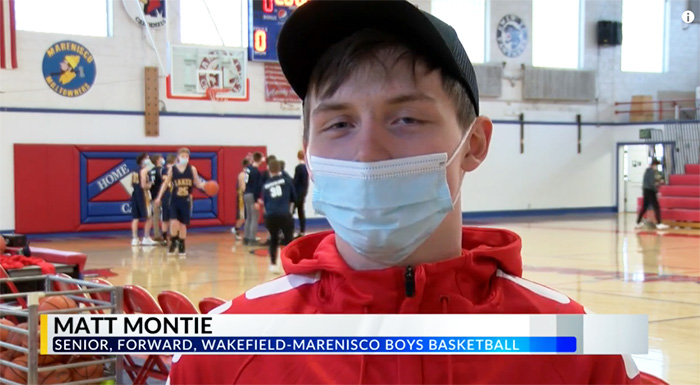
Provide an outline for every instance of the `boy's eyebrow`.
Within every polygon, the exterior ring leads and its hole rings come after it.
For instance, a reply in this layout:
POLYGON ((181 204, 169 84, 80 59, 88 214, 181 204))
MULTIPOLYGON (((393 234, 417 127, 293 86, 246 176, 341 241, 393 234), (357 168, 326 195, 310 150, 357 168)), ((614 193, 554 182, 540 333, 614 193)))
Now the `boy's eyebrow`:
MULTIPOLYGON (((399 104, 409 102, 418 101, 422 101, 435 102, 435 99, 425 94, 421 93, 413 93, 407 94, 400 95, 390 98, 387 102, 387 104, 399 104)), ((336 111, 343 110, 351 108, 351 105, 348 103, 342 103, 322 102, 312 111, 312 115, 317 113, 331 111, 336 111)))

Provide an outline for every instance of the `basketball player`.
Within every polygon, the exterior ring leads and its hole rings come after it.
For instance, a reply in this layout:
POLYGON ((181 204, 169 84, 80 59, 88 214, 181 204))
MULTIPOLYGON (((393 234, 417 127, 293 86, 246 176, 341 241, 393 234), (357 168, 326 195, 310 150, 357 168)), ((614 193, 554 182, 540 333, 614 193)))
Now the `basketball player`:
MULTIPOLYGON (((153 165, 149 172, 149 178, 152 182, 150 189, 151 197, 156 197, 161 187, 163 179, 163 173, 165 162, 165 160, 161 154, 155 154, 150 157, 151 162, 153 165)), ((162 216, 161 211, 161 207, 152 203, 151 207, 153 215, 153 225, 154 241, 159 243, 163 241, 161 230, 162 216)))
POLYGON ((284 177, 281 172, 281 162, 276 160, 268 161, 268 169, 270 173, 270 177, 263 186, 263 196, 257 203, 264 205, 265 211, 265 225, 270 235, 269 253, 270 257, 270 262, 269 271, 278 275, 280 271, 277 261, 277 249, 280 243, 279 238, 280 233, 283 233, 282 245, 286 245, 292 240, 293 236, 294 225, 292 214, 293 204, 295 200, 295 194, 291 179, 284 177))
POLYGON ((132 225, 132 246, 152 246, 157 243, 150 238, 150 232, 152 224, 152 213, 150 210, 150 202, 151 198, 150 191, 151 183, 149 180, 149 168, 152 164, 147 153, 143 153, 138 156, 136 160, 139 170, 132 173, 132 187, 133 189, 131 199, 132 225), (139 242, 138 233, 139 222, 145 220, 144 229, 144 235, 141 243, 139 242))
MULTIPOLYGON (((272 176, 270 175, 269 168, 262 172, 262 179, 263 183, 272 176)), ((265 158, 262 162, 267 164, 268 166, 270 162, 274 160, 277 160, 277 157, 274 155, 270 155, 265 158)))
POLYGON ((258 220, 259 212, 256 206, 257 200, 261 197, 262 185, 262 175, 258 168, 263 160, 263 155, 259 152, 253 153, 253 162, 246 167, 246 185, 244 193, 245 216, 245 227, 243 245, 254 245, 258 243, 256 238, 258 227, 258 220))
POLYGON ((242 168, 241 172, 237 175, 237 204, 238 208, 237 215, 237 220, 235 226, 231 229, 233 234, 235 235, 236 239, 240 239, 239 231, 241 227, 245 222, 245 207, 243 197, 246 185, 246 171, 247 167, 250 163, 250 161, 247 157, 242 160, 242 168))
MULTIPOLYGON (((257 287, 215 310, 223 314, 287 313, 408 314, 510 313, 527 314, 584 314, 584 307, 560 293, 522 278, 521 239, 509 230, 462 227, 461 193, 464 175, 478 168, 487 156, 493 127, 489 118, 479 115, 479 100, 475 72, 454 29, 406 1, 309 1, 289 16, 280 33, 277 45, 280 65, 291 86, 304 102, 304 149, 314 189, 313 209, 326 217, 333 230, 300 237, 284 249, 282 260, 287 276, 257 287)), ((614 355, 357 355, 204 355, 174 356, 170 374, 170 385, 203 383, 316 384, 324 383, 395 384, 525 384, 640 384, 640 376, 632 359, 614 355)), ((467 183, 469 190, 480 187, 467 183)))
POLYGON ((192 204, 192 190, 194 186, 200 189, 204 189, 204 183, 199 177, 196 168, 189 163, 190 155, 190 150, 187 148, 180 148, 177 153, 177 164, 171 167, 164 181, 158 196, 156 199, 156 204, 161 204, 161 199, 168 185, 172 184, 173 191, 171 195, 170 213, 171 221, 170 225, 171 243, 167 254, 174 254, 177 248, 180 256, 186 256, 186 248, 185 244, 187 233, 187 227, 190 223, 192 204))
MULTIPOLYGON (((165 246, 168 244, 168 240, 171 238, 169 234, 170 222, 170 214, 171 196, 173 188, 172 182, 171 184, 165 186, 165 190, 160 207, 162 207, 162 228, 163 240, 161 244, 165 246)), ((177 159, 176 154, 168 154, 166 158, 166 164, 163 170, 163 179, 167 176, 177 159)), ((155 196, 157 197, 160 191, 159 189, 155 196)))
POLYGON ((309 184, 308 180, 309 178, 308 171, 304 159, 304 150, 299 150, 297 156, 299 163, 295 168, 294 178, 293 178, 297 200, 295 203, 295 207, 299 220, 300 232, 294 237, 303 237, 305 234, 306 225, 305 210, 304 206, 309 184))

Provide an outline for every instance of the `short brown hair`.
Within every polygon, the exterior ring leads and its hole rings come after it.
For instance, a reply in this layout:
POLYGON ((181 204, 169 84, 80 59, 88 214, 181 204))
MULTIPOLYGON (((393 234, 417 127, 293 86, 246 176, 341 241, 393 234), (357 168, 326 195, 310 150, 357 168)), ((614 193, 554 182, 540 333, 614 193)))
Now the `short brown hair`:
POLYGON ((303 150, 299 150, 297 154, 298 161, 299 160, 303 160, 304 158, 304 152, 303 150))
POLYGON ((183 147, 184 148, 180 148, 177 153, 179 155, 183 153, 187 153, 188 155, 191 154, 191 150, 190 152, 189 148, 183 147))
POLYGON ((280 162, 275 159, 268 161, 267 165, 270 172, 271 173, 276 173, 280 172, 281 168, 280 162))
POLYGON ((139 155, 136 159, 138 165, 140 166, 144 159, 148 158, 148 154, 144 152, 140 154, 139 155))
POLYGON ((173 154, 168 154, 166 158, 166 164, 174 164, 176 161, 177 160, 177 156, 173 154))
POLYGON ((242 161, 242 166, 245 167, 249 165, 250 164, 250 160, 248 158, 244 158, 242 161))
MULTIPOLYGON (((310 113, 310 96, 314 95, 321 98, 331 97, 353 73, 369 63, 375 62, 382 64, 386 72, 401 61, 409 61, 415 73, 416 64, 424 63, 430 72, 441 68, 440 64, 432 61, 425 56, 414 50, 396 36, 376 30, 364 29, 337 43, 326 51, 317 63, 312 73, 309 83, 309 91, 304 101, 303 115, 304 131, 304 141, 308 141, 310 113), (389 66, 383 65, 382 58, 388 58, 394 61, 389 66)), ((466 90, 457 79, 448 74, 446 70, 441 70, 443 89, 453 102, 457 113, 457 120, 464 130, 476 117, 475 108, 466 90)))
POLYGON ((279 160, 280 167, 281 171, 284 171, 285 169, 285 165, 286 165, 285 161, 281 160, 279 160))
POLYGON ((150 158, 152 163, 157 166, 158 165, 157 163, 159 159, 163 157, 162 154, 152 154, 150 158))
POLYGON ((253 155, 253 161, 255 162, 259 162, 261 161, 263 156, 261 152, 255 152, 253 155))

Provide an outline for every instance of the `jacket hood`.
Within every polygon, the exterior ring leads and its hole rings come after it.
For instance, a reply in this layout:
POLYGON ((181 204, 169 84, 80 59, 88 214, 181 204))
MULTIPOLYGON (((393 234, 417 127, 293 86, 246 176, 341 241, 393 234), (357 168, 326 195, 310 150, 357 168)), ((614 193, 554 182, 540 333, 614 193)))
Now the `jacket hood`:
POLYGON ((500 229, 464 227, 462 231, 462 254, 446 260, 409 267, 390 267, 378 270, 352 270, 339 254, 335 244, 335 234, 331 231, 312 234, 295 241, 283 249, 282 261, 286 274, 317 275, 320 280, 314 298, 307 299, 325 313, 438 313, 476 311, 479 306, 491 306, 498 293, 491 287, 498 270, 514 276, 522 276, 521 240, 515 233, 500 229))

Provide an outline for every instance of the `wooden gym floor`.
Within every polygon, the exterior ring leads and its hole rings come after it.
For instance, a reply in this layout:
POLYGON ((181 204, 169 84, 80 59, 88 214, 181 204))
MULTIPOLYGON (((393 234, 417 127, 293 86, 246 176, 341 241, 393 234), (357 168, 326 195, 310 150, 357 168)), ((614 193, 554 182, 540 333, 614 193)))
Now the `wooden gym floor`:
MULTIPOLYGON (((673 384, 700 384, 700 230, 635 231, 633 214, 520 219, 467 223, 471 225, 506 228, 517 232, 523 239, 524 277, 559 290, 596 313, 627 314, 649 314, 649 354, 635 356, 638 367, 673 384)), ((197 303, 202 297, 213 296, 229 299, 260 283, 276 277, 267 272, 268 258, 250 254, 247 248, 236 242, 228 230, 194 230, 188 237, 186 258, 167 256, 165 247, 131 248, 129 233, 106 235, 77 234, 59 237, 31 237, 33 246, 85 252, 88 256, 86 271, 104 277, 117 285, 138 284, 155 294, 168 289, 181 291, 197 303)))

